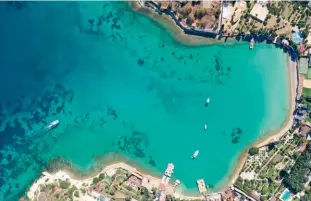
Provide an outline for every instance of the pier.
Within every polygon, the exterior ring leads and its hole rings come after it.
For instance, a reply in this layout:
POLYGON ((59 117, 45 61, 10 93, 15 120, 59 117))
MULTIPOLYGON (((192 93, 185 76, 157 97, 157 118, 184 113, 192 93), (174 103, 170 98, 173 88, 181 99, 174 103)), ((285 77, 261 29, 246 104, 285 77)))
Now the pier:
POLYGON ((203 179, 199 179, 198 181, 197 179, 197 183, 199 191, 201 194, 205 194, 207 191, 205 183, 203 179))
MULTIPOLYGON (((165 192, 170 180, 174 170, 174 165, 173 163, 169 163, 167 167, 163 176, 162 177, 161 182, 159 186, 160 192, 157 198, 157 200, 164 201, 165 201, 165 196, 166 196, 164 192, 165 192)), ((175 187, 179 184, 177 181, 177 185, 175 187)))

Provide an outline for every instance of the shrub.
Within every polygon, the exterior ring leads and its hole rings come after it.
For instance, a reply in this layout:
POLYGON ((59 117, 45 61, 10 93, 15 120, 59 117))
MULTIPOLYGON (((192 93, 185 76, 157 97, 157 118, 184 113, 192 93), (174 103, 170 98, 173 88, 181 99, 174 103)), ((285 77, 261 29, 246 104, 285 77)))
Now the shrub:
POLYGON ((81 190, 84 195, 86 192, 86 191, 83 187, 81 190))
POLYGON ((97 184, 100 180, 101 182, 101 179, 97 177, 93 178, 93 184, 97 184))
POLYGON ((69 189, 67 188, 71 185, 70 184, 69 182, 60 180, 59 182, 60 188, 65 189, 69 189))
POLYGON ((184 16, 188 16, 191 12, 192 11, 192 7, 188 5, 182 8, 182 13, 184 16))
POLYGON ((259 148, 253 147, 251 149, 250 147, 249 154, 251 155, 255 155, 259 153, 259 148))
POLYGON ((79 191, 75 191, 74 194, 75 197, 79 198, 79 191))
POLYGON ((103 173, 102 172, 99 176, 99 179, 102 180, 105 178, 105 174, 103 173))
POLYGON ((196 9, 194 13, 194 17, 197 19, 201 19, 205 14, 206 13, 204 8, 198 8, 200 9, 196 9))

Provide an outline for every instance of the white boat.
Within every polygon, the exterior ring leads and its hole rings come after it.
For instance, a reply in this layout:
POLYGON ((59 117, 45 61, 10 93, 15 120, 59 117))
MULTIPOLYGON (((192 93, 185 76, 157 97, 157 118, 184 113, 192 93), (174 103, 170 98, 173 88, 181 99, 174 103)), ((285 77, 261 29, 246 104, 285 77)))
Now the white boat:
POLYGON ((207 98, 205 105, 207 106, 209 104, 210 100, 210 98, 207 98))
POLYGON ((204 125, 204 130, 208 129, 207 128, 207 124, 204 125))
POLYGON ((250 42, 250 47, 248 48, 253 49, 254 45, 254 39, 252 38, 250 42))
POLYGON ((194 159, 198 156, 199 152, 199 150, 196 150, 192 156, 191 158, 194 159))
POLYGON ((56 120, 52 122, 47 125, 46 124, 43 128, 32 135, 31 138, 38 137, 42 136, 43 134, 50 130, 54 128, 59 124, 59 120, 56 120))
POLYGON ((47 126, 48 129, 52 129, 53 128, 59 124, 59 120, 56 120, 52 122, 47 126))

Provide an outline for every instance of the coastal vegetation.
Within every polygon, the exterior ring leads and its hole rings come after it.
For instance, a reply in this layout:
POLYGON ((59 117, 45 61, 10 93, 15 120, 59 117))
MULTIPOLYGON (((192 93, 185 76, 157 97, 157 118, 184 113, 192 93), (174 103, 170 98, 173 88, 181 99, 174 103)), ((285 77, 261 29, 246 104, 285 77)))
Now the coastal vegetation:
POLYGON ((251 147, 253 148, 250 148, 249 153, 251 155, 255 155, 259 153, 259 148, 255 147, 251 147))
POLYGON ((261 200, 268 200, 273 197, 278 196, 287 188, 292 192, 295 193, 303 191, 308 180, 307 176, 310 170, 309 162, 311 159, 311 149, 307 142, 306 138, 300 136, 300 130, 295 127, 293 127, 278 141, 261 148, 251 148, 249 151, 249 155, 245 165, 234 185, 251 196, 254 191, 259 194, 261 200))
POLYGON ((310 172, 311 150, 311 146, 308 145, 306 151, 301 154, 301 156, 297 159, 295 164, 288 175, 286 175, 283 181, 285 186, 292 191, 292 192, 297 193, 303 190, 304 188, 304 186, 303 186, 308 180, 307 176, 310 172))
POLYGON ((310 102, 308 101, 306 101, 310 99, 311 102, 311 89, 307 88, 303 88, 302 94, 304 94, 302 95, 306 97, 305 98, 306 102, 310 102))

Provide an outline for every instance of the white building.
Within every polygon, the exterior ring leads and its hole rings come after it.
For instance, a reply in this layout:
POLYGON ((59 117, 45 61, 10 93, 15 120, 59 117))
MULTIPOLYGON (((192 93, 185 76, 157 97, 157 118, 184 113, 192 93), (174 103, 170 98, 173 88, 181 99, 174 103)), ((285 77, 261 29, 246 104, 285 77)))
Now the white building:
POLYGON ((250 15, 255 19, 261 22, 265 22, 264 21, 266 18, 269 12, 266 6, 258 3, 255 3, 255 4, 251 11, 250 15))

